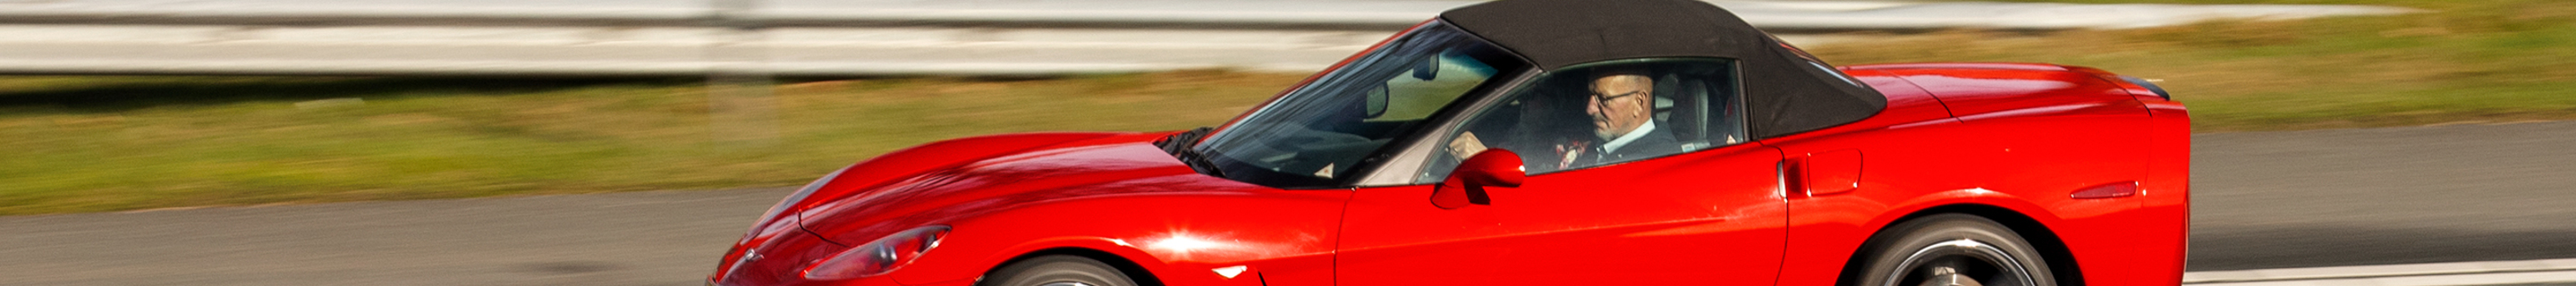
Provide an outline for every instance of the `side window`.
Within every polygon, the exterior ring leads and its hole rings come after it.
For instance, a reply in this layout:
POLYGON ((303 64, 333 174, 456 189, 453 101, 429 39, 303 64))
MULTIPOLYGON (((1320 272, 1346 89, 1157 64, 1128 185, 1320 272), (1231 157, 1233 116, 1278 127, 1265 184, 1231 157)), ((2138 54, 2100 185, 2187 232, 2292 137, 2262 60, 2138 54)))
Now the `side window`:
POLYGON ((1859 81, 1842 72, 1802 49, 1773 37, 1773 42, 1779 42, 1781 47, 1791 52, 1810 67, 1820 74, 1832 76, 1853 87, 1865 89, 1870 88, 1866 84, 1859 81))
POLYGON ((1416 182, 1421 183, 1438 182, 1465 157, 1490 148, 1508 149, 1522 156, 1528 173, 1541 174, 1652 158, 1740 143, 1746 139, 1741 118, 1737 70, 1734 60, 1712 58, 1658 58, 1619 60, 1582 64, 1547 72, 1508 93, 1496 103, 1471 113, 1448 133, 1435 138, 1444 143, 1416 182))

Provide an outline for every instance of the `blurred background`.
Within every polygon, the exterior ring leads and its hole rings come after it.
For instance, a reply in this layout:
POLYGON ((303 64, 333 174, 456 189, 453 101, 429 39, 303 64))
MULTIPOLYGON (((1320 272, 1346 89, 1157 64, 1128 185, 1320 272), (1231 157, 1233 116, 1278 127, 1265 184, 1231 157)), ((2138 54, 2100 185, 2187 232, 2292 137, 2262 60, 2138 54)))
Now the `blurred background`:
MULTIPOLYGON (((837 168, 897 148, 962 136, 1045 130, 1163 131, 1221 124, 1305 76, 1443 10, 1476 1, 1310 0, 512 0, 0 0, 0 285, 457 285, 696 285, 752 218, 791 188, 837 168)), ((2195 112, 2195 223, 2190 282, 2203 285, 2576 285, 2576 259, 2576 236, 2576 121, 2576 77, 2576 0, 2039 0, 2006 2, 1710 0, 1835 64, 1952 61, 2037 62, 2089 66, 2160 81, 2195 112)))

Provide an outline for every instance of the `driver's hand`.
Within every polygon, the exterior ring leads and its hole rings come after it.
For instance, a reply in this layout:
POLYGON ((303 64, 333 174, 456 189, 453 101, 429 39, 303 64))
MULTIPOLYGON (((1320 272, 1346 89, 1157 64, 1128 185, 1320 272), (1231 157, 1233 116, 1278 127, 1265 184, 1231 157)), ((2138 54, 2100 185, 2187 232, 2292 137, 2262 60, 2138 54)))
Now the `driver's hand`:
POLYGON ((1488 149, 1472 132, 1466 132, 1449 142, 1446 149, 1450 152, 1457 158, 1464 159, 1470 157, 1488 149))

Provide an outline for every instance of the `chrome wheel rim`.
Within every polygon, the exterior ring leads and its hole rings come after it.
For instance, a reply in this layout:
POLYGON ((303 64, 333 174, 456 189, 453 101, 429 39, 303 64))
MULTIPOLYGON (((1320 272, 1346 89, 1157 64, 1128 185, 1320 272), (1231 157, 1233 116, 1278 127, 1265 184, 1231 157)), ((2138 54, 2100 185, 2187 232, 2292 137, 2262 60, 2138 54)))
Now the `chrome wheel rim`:
POLYGON ((1071 282, 1053 282, 1045 283, 1038 286, 1094 286, 1085 283, 1075 282, 1071 282))
POLYGON ((1899 273, 1893 273, 1880 286, 2028 286, 2036 284, 2031 273, 2020 261, 2003 250, 1990 244, 1966 239, 1959 239, 1932 244, 1915 251, 1893 269, 1899 273))

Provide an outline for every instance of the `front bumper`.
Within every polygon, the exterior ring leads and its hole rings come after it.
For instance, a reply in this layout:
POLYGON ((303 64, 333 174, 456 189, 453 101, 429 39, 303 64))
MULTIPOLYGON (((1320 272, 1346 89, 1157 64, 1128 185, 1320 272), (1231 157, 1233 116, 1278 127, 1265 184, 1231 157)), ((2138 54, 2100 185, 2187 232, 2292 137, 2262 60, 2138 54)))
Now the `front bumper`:
POLYGON ((828 241, 802 228, 794 216, 787 216, 780 221, 769 224, 755 231, 744 240, 735 245, 709 279, 709 285, 735 286, 812 285, 865 285, 840 283, 828 284, 816 284, 803 279, 802 270, 810 263, 851 248, 828 241))

